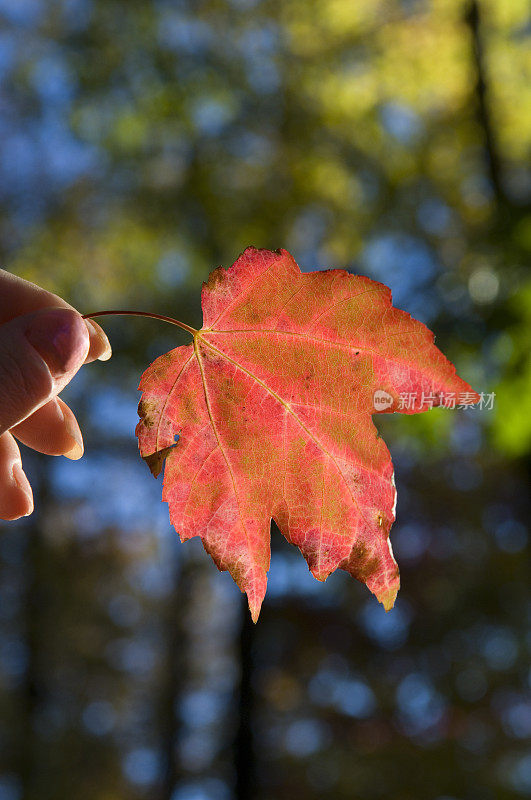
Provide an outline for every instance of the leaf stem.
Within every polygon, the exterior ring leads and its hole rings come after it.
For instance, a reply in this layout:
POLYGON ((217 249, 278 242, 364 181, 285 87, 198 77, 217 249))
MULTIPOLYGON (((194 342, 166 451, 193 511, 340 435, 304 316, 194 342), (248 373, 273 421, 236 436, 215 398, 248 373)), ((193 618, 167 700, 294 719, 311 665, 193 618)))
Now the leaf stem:
POLYGON ((188 325, 173 318, 166 316, 148 312, 140 311, 118 310, 105 310, 82 315, 84 319, 89 319, 100 316, 109 315, 131 315, 151 318, 163 321, 177 326, 195 336, 198 332, 196 329, 188 325))

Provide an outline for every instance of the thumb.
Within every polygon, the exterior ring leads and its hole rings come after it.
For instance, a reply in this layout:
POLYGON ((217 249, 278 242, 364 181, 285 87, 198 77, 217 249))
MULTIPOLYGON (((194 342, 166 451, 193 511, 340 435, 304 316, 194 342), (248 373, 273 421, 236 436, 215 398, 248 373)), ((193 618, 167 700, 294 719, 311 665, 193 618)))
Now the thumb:
POLYGON ((0 434, 21 422, 62 390, 83 364, 89 348, 89 332, 84 320, 76 311, 63 308, 47 308, 27 315, 18 317, 0 326, 0 434))

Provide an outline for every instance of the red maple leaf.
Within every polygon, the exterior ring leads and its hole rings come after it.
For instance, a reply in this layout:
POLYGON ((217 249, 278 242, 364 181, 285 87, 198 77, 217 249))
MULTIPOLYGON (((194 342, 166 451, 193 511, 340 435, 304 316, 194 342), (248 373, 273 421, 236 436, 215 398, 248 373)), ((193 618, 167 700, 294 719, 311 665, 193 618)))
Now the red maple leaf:
POLYGON ((252 617, 256 621, 265 594, 270 557, 270 522, 272 517, 287 540, 299 547, 316 579, 323 581, 338 567, 365 583, 387 610, 393 606, 399 586, 399 575, 388 535, 395 516, 396 494, 391 457, 370 416, 378 411, 413 413, 439 405, 451 394, 470 404, 480 399, 433 343, 433 334, 424 325, 392 306, 390 290, 380 283, 339 270, 303 273, 288 252, 247 249, 230 269, 214 269, 202 291, 204 327, 194 335, 193 344, 179 347, 156 359, 141 377, 138 433, 140 452, 157 476, 166 458, 163 498, 169 505, 170 519, 183 541, 198 535, 220 570, 228 570, 248 599, 252 617))

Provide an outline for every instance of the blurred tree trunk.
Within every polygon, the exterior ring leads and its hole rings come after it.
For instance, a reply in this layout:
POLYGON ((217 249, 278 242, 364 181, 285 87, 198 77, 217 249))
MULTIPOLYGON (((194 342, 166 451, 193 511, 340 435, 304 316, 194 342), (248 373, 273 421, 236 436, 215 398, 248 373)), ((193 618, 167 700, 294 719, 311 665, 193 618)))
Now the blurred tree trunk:
POLYGON ((43 676, 42 653, 42 641, 46 635, 44 610, 47 603, 47 588, 42 578, 44 565, 46 560, 46 546, 43 538, 42 527, 50 494, 42 457, 36 455, 38 481, 33 485, 35 510, 28 520, 25 571, 26 577, 22 617, 27 655, 25 678, 21 686, 21 701, 19 705, 21 715, 20 736, 17 747, 16 763, 24 800, 37 800, 39 788, 39 746, 36 725, 38 708, 44 701, 46 694, 46 688, 43 676))
POLYGON ((240 680, 238 704, 238 727, 236 733, 234 749, 234 761, 236 776, 236 783, 235 796, 236 800, 256 800, 256 771, 253 735, 255 726, 254 721, 253 665, 253 653, 256 634, 256 628, 251 619, 247 603, 247 599, 244 595, 241 607, 241 621, 239 641, 240 673, 240 680))
POLYGON ((186 560, 179 566, 176 552, 177 540, 175 538, 173 550, 173 588, 166 607, 165 628, 166 656, 159 701, 160 710, 159 714, 163 757, 162 782, 158 796, 159 800, 171 800, 180 776, 179 764, 177 751, 179 727, 178 708, 183 678, 187 673, 186 655, 187 651, 187 640, 186 631, 182 623, 186 618, 189 606, 190 586, 194 579, 194 567, 186 560))

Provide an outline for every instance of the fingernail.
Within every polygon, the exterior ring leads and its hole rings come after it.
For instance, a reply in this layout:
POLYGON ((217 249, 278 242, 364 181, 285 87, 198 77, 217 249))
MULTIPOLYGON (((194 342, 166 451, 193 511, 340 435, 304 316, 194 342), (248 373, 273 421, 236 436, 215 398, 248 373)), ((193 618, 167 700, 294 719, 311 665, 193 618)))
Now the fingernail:
POLYGON ((12 469, 12 476, 14 481, 17 486, 27 497, 29 506, 29 510, 23 516, 28 516, 33 512, 34 508, 33 495, 31 486, 21 466, 18 462, 14 462, 12 469))
POLYGON ((84 446, 81 433, 77 425, 73 426, 71 420, 64 416, 66 430, 74 443, 73 447, 62 455, 71 460, 78 460, 84 455, 84 446))
POLYGON ((62 455, 67 458, 71 460, 79 460, 83 455, 84 451, 83 446, 76 442, 72 449, 62 455))
POLYGON ((112 355, 112 349, 108 338, 102 328, 97 323, 90 319, 84 319, 90 332, 95 333, 103 349, 102 354, 98 358, 98 360, 105 361, 109 360, 112 355))
POLYGON ((43 359, 49 368, 52 376, 58 377, 74 369, 81 364, 88 349, 87 327, 81 324, 81 318, 74 312, 67 309, 48 309, 36 315, 32 320, 25 334, 30 343, 43 359))

